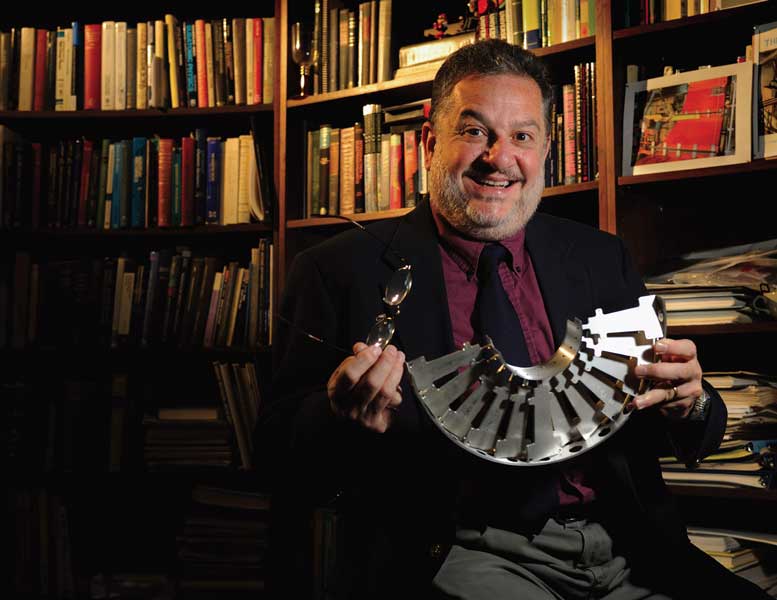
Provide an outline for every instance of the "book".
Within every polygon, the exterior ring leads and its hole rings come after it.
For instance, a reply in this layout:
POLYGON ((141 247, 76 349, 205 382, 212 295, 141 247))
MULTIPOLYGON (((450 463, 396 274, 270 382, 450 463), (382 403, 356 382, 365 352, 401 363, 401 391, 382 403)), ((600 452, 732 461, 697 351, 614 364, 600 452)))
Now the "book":
POLYGON ((741 548, 737 550, 723 551, 707 551, 708 555, 727 568, 734 571, 740 568, 752 565, 758 562, 759 558, 756 550, 749 548, 741 548))
POLYGON ((753 158, 777 158, 777 91, 773 83, 777 74, 777 21, 771 23, 756 25, 752 39, 753 55, 753 62, 755 66, 754 82, 753 115, 758 115, 753 120, 753 158))
POLYGON ((458 49, 475 41, 475 32, 469 32, 452 36, 444 37, 440 39, 412 44, 400 47, 398 55, 399 69, 403 68, 439 60, 445 58, 458 49))

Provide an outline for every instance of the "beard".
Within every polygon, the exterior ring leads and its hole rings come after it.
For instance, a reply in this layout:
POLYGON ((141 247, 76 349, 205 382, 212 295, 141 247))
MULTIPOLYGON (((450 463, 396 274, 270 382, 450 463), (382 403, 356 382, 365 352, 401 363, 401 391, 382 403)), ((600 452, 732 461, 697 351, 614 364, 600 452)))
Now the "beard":
MULTIPOLYGON (((536 211, 542 196, 544 185, 544 160, 533 182, 527 185, 518 173, 503 173, 511 179, 521 179, 523 187, 519 196, 513 200, 509 212, 504 216, 495 212, 478 210, 469 201, 456 177, 444 168, 442 161, 432 160, 429 173, 429 185, 431 198, 441 216, 458 231, 475 239, 486 241, 499 241, 512 236, 525 226, 536 211)), ((504 197, 495 196, 492 198, 484 197, 485 202, 504 203, 504 197)))

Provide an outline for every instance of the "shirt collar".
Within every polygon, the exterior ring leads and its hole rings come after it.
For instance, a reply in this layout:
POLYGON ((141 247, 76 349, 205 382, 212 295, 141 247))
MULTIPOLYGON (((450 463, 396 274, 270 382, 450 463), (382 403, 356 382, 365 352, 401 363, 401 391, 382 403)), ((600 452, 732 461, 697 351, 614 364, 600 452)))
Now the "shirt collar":
MULTIPOLYGON (((451 226, 438 212, 432 204, 432 213, 440 241, 444 249, 459 268, 467 274, 469 280, 476 274, 480 254, 487 242, 466 237, 451 226)), ((509 251, 510 259, 507 263, 512 272, 519 273, 524 271, 526 259, 525 244, 525 228, 522 228, 514 235, 499 242, 509 251)))

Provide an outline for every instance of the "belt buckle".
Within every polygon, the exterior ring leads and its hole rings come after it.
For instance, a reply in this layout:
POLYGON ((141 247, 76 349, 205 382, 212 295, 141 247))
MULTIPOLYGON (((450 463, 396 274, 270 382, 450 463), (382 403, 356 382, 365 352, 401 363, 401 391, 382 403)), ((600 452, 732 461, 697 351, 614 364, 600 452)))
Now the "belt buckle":
POLYGON ((558 514, 553 516, 553 519, 560 525, 561 525, 567 529, 580 529, 587 524, 587 519, 585 516, 573 514, 558 514))

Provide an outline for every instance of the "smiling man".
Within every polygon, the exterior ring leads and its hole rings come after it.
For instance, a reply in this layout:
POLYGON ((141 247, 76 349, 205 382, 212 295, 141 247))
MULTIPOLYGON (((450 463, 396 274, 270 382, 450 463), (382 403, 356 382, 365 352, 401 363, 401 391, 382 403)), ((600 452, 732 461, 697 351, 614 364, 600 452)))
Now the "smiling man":
POLYGON ((719 397, 703 382, 695 345, 689 340, 661 340, 654 349, 663 361, 639 369, 636 375, 653 380, 653 389, 633 399, 636 412, 618 432, 589 452, 559 464, 514 468, 476 458, 453 445, 427 419, 404 375, 405 357, 435 359, 488 334, 510 364, 534 365, 548 360, 563 339, 568 319, 632 307, 646 291, 620 239, 584 225, 536 213, 542 193, 552 91, 544 65, 530 53, 495 39, 459 49, 444 62, 433 82, 432 111, 422 133, 429 171, 430 198, 403 219, 374 224, 369 235, 354 229, 295 256, 280 311, 295 327, 279 326, 272 431, 289 433, 275 448, 286 460, 273 504, 276 508, 275 588, 286 597, 302 597, 311 585, 296 567, 306 564, 302 542, 309 538, 309 512, 317 504, 335 502, 345 524, 340 532, 338 598, 458 598, 468 600, 603 598, 614 600, 705 598, 764 598, 763 593, 691 546, 659 470, 657 456, 673 451, 691 464, 716 449, 725 428, 726 411, 719 397), (413 285, 396 319, 397 334, 385 350, 362 343, 381 311, 384 286, 403 263, 412 265, 413 285), (336 349, 353 345, 350 355, 336 349))
POLYGON ((457 230, 475 239, 497 241, 512 236, 525 226, 539 204, 544 186, 544 163, 549 144, 546 119, 547 105, 536 82, 529 77, 501 74, 490 76, 471 75, 461 79, 451 90, 441 90, 441 106, 437 106, 423 130, 424 145, 431 164, 429 175, 433 210, 441 215, 457 230))

